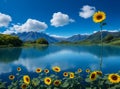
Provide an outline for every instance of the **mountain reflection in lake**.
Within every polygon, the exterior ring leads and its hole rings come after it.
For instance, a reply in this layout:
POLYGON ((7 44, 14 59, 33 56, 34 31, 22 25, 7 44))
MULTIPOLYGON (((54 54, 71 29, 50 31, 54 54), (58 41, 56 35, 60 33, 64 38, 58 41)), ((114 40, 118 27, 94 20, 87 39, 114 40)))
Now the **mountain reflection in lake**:
MULTIPOLYGON (((77 68, 82 68, 84 71, 86 68, 90 68, 91 70, 95 70, 100 68, 100 46, 46 46, 42 47, 20 48, 1 48, 0 51, 0 75, 6 74, 14 71, 15 69, 16 71, 17 66, 19 66, 23 67, 25 71, 32 72, 34 72, 36 68, 40 67, 44 69, 45 68, 51 69, 51 67, 56 65, 60 66, 63 71, 76 71, 77 68)), ((119 47, 109 46, 105 46, 103 52, 103 58, 102 69, 103 73, 107 73, 116 72, 120 69, 119 65, 120 63, 119 57, 120 59, 120 49, 119 47)))

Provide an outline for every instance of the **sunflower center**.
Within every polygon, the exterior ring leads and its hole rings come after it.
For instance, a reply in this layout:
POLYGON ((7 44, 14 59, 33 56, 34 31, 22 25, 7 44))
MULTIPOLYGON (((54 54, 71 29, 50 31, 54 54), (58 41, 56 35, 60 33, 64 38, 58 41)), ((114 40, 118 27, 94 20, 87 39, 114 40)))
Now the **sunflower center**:
POLYGON ((102 15, 98 15, 97 18, 98 20, 102 19, 102 15))
POLYGON ((72 73, 71 76, 72 77, 73 77, 72 73))
POLYGON ((50 82, 50 80, 48 79, 45 81, 50 82))
POLYGON ((55 68, 55 70, 60 70, 57 68, 55 68))
POLYGON ((58 85, 59 83, 59 81, 56 81, 55 84, 58 85))
POLYGON ((117 80, 118 77, 114 75, 112 77, 113 80, 117 80))
POLYGON ((91 78, 95 78, 95 74, 93 74, 92 73, 91 78))
POLYGON ((24 84, 22 87, 23 88, 24 88, 28 87, 24 84))
POLYGON ((40 71, 40 69, 37 69, 37 71, 40 71))
POLYGON ((29 80, 27 77, 26 79, 27 83, 29 80))
POLYGON ((13 76, 10 76, 10 78, 13 78, 13 76))
POLYGON ((102 72, 97 72, 98 75, 102 75, 102 72))

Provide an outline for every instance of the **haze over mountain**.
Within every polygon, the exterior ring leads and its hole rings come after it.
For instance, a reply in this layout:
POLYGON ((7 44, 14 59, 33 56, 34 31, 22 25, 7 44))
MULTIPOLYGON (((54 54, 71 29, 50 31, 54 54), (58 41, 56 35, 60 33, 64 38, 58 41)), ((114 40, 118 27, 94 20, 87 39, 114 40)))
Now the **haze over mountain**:
POLYGON ((66 39, 66 41, 74 42, 79 41, 85 40, 89 35, 85 35, 77 34, 78 35, 74 35, 66 39))
MULTIPOLYGON (((18 36, 22 41, 34 41, 40 38, 44 38, 50 43, 58 42, 63 41, 75 42, 79 41, 88 40, 93 41, 100 40, 101 33, 99 31, 90 35, 83 35, 79 34, 71 36, 72 37, 66 37, 68 38, 64 37, 59 37, 51 36, 45 33, 41 32, 30 32, 16 33, 18 34, 13 33, 12 35, 18 36)), ((117 32, 118 31, 114 32, 104 31, 102 33, 103 40, 106 36, 111 35, 115 38, 119 38, 120 36, 120 32, 119 31, 117 32)))
POLYGON ((26 41, 34 41, 40 38, 45 38, 49 43, 58 42, 58 40, 46 34, 41 32, 42 33, 38 32, 24 32, 22 33, 16 33, 18 34, 13 33, 12 35, 18 36, 21 40, 25 42, 26 41))
MULTIPOLYGON (((116 32, 112 31, 114 32, 110 31, 102 31, 102 37, 103 39, 109 35, 111 35, 115 38, 119 38, 120 36, 120 31, 114 31, 116 32)), ((88 37, 86 40, 97 41, 95 40, 100 40, 101 38, 101 34, 99 30, 98 32, 94 33, 89 36, 88 37)))

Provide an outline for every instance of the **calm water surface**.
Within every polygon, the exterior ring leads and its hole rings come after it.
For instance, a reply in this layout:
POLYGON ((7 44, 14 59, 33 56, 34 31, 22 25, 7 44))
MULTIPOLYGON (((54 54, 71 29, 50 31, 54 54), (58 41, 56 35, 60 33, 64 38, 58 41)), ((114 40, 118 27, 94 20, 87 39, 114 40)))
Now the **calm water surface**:
MULTIPOLYGON (((1 48, 0 51, 0 79, 2 79, 6 81, 8 81, 8 75, 10 74, 14 74, 16 73, 16 69, 19 65, 22 69, 21 75, 22 74, 28 74, 31 76, 35 76, 35 69, 39 67, 43 69, 47 68, 51 70, 52 66, 60 66, 62 71, 75 71, 79 68, 82 68, 83 71, 88 68, 92 70, 96 70, 100 69, 100 47, 98 46, 47 46, 45 47, 38 47, 20 48, 1 48)), ((103 58, 101 70, 104 72, 102 73, 111 73, 116 72, 120 70, 120 47, 109 46, 105 46, 103 49, 103 58)))

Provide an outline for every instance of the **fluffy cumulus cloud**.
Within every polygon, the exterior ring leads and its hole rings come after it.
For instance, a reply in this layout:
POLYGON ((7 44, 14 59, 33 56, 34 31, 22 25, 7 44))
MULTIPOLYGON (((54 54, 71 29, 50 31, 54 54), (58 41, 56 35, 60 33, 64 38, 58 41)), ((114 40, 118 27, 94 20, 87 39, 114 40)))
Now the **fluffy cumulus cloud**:
POLYGON ((11 16, 1 13, 0 14, 0 27, 7 27, 12 20, 11 16))
POLYGON ((14 27, 9 27, 11 28, 2 33, 7 34, 14 33, 27 32, 33 31, 34 32, 39 32, 39 31, 47 29, 48 26, 47 25, 45 22, 43 22, 33 19, 28 19, 24 24, 20 25, 21 24, 15 25, 12 26, 14 27))
POLYGON ((52 26, 58 27, 66 25, 72 22, 74 22, 74 20, 70 18, 67 14, 64 14, 60 12, 56 12, 58 13, 54 13, 51 20, 50 21, 52 26))
POLYGON ((11 27, 9 31, 9 29, 5 30, 2 34, 9 34, 16 33, 16 31, 14 31, 11 27))
POLYGON ((95 7, 87 5, 86 5, 82 7, 80 13, 79 11, 79 16, 86 19, 89 18, 95 13, 96 9, 95 7))
POLYGON ((36 32, 37 31, 44 30, 48 27, 46 23, 45 22, 41 22, 37 20, 33 19, 28 19, 24 24, 20 25, 14 25, 13 28, 18 32, 27 32, 32 31, 36 32))

